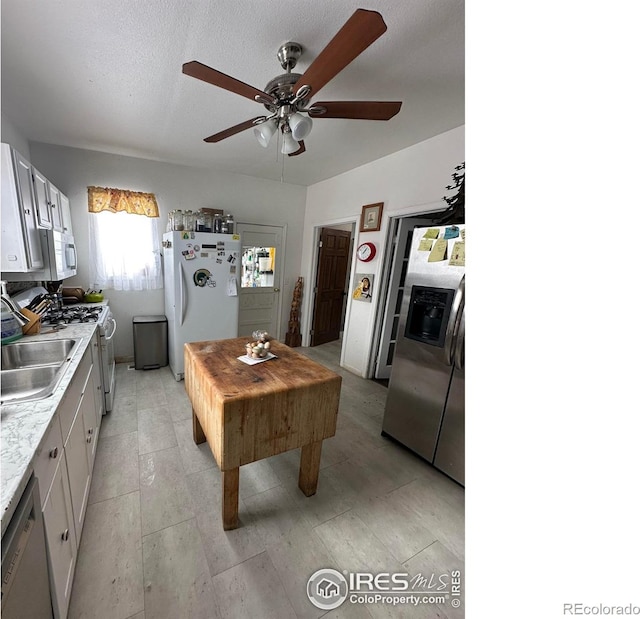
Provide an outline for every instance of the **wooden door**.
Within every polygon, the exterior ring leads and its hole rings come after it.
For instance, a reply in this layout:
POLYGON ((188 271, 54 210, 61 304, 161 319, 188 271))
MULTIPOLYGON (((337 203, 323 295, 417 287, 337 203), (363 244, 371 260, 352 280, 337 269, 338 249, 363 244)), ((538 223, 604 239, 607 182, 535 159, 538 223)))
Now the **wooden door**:
MULTIPOLYGON (((250 337, 254 330, 266 330, 276 339, 280 339, 281 309, 281 292, 284 266, 284 254, 283 243, 284 229, 280 226, 273 226, 238 223, 237 232, 241 238, 241 251, 242 259, 239 267, 240 271, 238 335, 250 337), (272 258, 266 271, 261 269, 259 263, 250 266, 259 268, 260 275, 249 284, 245 277, 255 272, 245 264, 245 252, 256 248, 271 249, 270 254, 272 258)), ((253 251, 254 261, 256 256, 253 251)))
POLYGON ((351 233, 349 231, 327 228, 321 228, 318 262, 311 339, 310 345, 315 346, 339 339, 342 320, 342 312, 345 294, 347 272, 348 268, 351 233))

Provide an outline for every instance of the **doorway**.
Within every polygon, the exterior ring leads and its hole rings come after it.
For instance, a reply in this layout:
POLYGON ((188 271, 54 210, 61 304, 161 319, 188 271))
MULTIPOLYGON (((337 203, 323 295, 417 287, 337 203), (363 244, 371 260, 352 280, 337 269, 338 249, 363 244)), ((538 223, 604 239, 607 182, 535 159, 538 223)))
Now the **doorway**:
POLYGON ((312 316, 310 347, 316 346, 339 340, 344 322, 348 284, 347 280, 352 248, 353 224, 345 224, 340 226, 320 228, 320 232, 316 270, 316 282, 314 288, 314 298, 312 316))
POLYGON ((404 293, 404 280, 406 275, 413 231, 415 227, 435 225, 439 219, 432 214, 425 213, 399 218, 393 218, 389 225, 390 235, 385 254, 390 257, 383 267, 383 281, 387 281, 385 300, 378 308, 383 308, 382 317, 378 322, 377 334, 378 348, 374 353, 375 362, 374 375, 375 379, 387 381, 390 377, 397 337, 401 310, 404 293))
POLYGON ((238 332, 239 336, 250 336, 256 329, 265 330, 275 339, 280 339, 281 293, 284 261, 283 248, 284 227, 253 224, 237 223, 237 231, 241 238, 241 252, 242 258, 240 268, 239 309, 238 332))

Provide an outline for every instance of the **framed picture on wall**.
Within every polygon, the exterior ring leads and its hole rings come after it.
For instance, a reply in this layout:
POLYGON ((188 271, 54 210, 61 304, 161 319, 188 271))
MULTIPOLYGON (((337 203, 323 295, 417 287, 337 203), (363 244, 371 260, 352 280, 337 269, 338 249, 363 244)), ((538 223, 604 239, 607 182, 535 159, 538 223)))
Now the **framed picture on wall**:
POLYGON ((377 203, 373 204, 362 206, 361 222, 359 232, 377 231, 380 230, 381 224, 381 216, 383 207, 383 203, 377 203))

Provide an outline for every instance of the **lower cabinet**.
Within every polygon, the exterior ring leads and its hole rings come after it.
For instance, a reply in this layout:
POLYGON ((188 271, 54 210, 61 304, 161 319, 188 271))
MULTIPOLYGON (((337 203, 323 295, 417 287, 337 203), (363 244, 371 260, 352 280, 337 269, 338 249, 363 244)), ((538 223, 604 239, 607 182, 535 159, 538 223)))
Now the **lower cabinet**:
POLYGON ((42 488, 43 502, 43 517, 47 547, 54 616, 58 619, 66 619, 69 605, 76 562, 88 501, 101 417, 97 417, 95 391, 98 366, 93 363, 92 346, 88 346, 73 378, 57 411, 50 430, 43 440, 42 447, 36 455, 34 469, 42 488))
POLYGON ((87 433, 82 407, 90 399, 83 396, 64 449, 67 457, 67 466, 77 542, 79 544, 90 489, 91 473, 87 451, 87 433))
POLYGON ((43 504, 43 516, 48 556, 50 581, 52 593, 52 600, 56 619, 66 617, 70 599, 77 554, 77 548, 69 484, 67 473, 67 462, 63 451, 55 472, 49 492, 43 504))

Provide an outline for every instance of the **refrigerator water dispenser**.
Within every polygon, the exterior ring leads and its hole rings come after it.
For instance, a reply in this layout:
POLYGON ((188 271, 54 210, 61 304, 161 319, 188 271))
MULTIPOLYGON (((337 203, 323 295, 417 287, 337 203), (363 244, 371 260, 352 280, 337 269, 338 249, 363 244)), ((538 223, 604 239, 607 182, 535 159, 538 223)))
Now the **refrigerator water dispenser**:
POLYGON ((405 332, 405 337, 438 347, 444 347, 447 325, 455 293, 455 290, 421 286, 412 286, 405 332))

